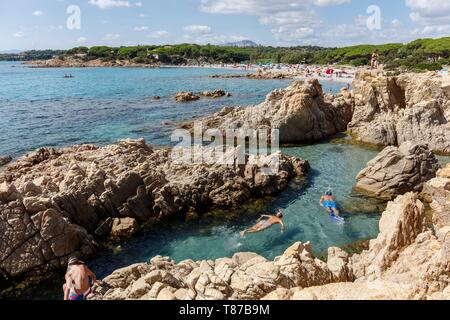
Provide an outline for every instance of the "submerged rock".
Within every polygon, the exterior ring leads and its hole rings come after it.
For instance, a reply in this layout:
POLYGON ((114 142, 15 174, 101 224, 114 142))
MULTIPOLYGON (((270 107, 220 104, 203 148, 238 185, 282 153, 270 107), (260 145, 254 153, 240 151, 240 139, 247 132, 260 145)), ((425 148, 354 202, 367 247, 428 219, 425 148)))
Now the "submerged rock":
MULTIPOLYGON (((97 247, 96 241, 112 236, 128 236, 136 230, 138 224, 161 220, 174 216, 182 216, 191 211, 202 212, 209 209, 236 207, 252 199, 273 195, 283 190, 293 177, 306 177, 309 166, 306 161, 285 157, 280 154, 248 158, 246 164, 238 165, 235 150, 230 150, 231 163, 227 165, 218 163, 186 163, 174 161, 169 150, 155 150, 142 140, 125 140, 102 148, 92 145, 80 145, 62 149, 43 148, 18 160, 0 172, 0 277, 12 278, 31 273, 38 273, 64 267, 70 254, 85 258, 94 255, 97 247), (261 171, 272 163, 275 158, 279 159, 279 171, 263 178, 261 171)), ((201 148, 193 151, 193 157, 204 156, 205 150, 201 148)))
POLYGON ((209 128, 216 128, 225 132, 226 129, 241 129, 246 130, 267 129, 269 133, 274 129, 279 129, 279 139, 281 143, 323 140, 339 132, 345 131, 351 119, 353 110, 351 94, 345 90, 335 96, 324 94, 321 86, 317 80, 310 80, 306 81, 295 81, 292 85, 285 89, 276 90, 270 93, 261 105, 245 108, 236 108, 226 107, 219 112, 203 119, 203 126, 209 128))
POLYGON ((114 218, 112 222, 111 231, 110 233, 112 237, 117 237, 121 238, 128 237, 132 235, 138 231, 139 226, 137 221, 133 218, 114 218))
POLYGON ((361 71, 357 75, 353 85, 355 108, 353 118, 349 125, 349 129, 359 141, 381 145, 399 145, 406 141, 413 141, 419 143, 427 143, 432 150, 446 153, 450 153, 450 84, 447 79, 433 72, 422 74, 405 74, 395 77, 378 76, 366 71, 361 71))
POLYGON ((192 92, 179 92, 174 96, 174 100, 177 102, 184 102, 195 101, 200 99, 200 96, 197 95, 192 92))
POLYGON ((232 94, 223 90, 215 90, 213 91, 205 91, 201 93, 202 96, 212 98, 228 97, 232 96, 230 95, 232 94))
POLYGON ((12 161, 12 157, 10 156, 0 156, 0 167, 5 165, 11 162, 12 161))
POLYGON ((436 172, 439 168, 438 161, 427 145, 418 144, 410 142, 405 142, 399 147, 387 147, 372 160, 367 165, 356 177, 357 182, 354 188, 359 192, 382 199, 392 200, 397 196, 411 191, 420 192, 425 182, 435 177, 436 172))

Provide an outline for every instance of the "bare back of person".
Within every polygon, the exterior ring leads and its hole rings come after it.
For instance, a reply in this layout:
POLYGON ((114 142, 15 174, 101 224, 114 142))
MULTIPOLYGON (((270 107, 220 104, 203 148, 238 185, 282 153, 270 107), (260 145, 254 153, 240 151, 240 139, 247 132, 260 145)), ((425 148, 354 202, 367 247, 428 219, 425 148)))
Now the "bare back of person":
POLYGON ((75 265, 71 267, 66 277, 68 287, 73 290, 77 294, 82 294, 86 292, 90 287, 90 283, 89 281, 90 277, 90 273, 85 265, 75 265))
POLYGON ((243 231, 240 233, 241 237, 244 237, 246 233, 257 233, 265 230, 277 224, 280 224, 282 232, 284 231, 284 227, 282 210, 280 208, 277 215, 262 215, 260 219, 258 220, 265 219, 263 220, 258 222, 252 227, 243 231))

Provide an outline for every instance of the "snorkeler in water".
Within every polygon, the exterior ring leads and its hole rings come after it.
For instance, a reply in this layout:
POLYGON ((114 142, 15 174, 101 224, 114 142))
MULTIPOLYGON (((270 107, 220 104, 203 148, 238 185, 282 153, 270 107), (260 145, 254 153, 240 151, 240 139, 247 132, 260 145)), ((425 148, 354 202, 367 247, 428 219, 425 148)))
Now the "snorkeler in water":
POLYGON ((244 237, 246 233, 256 233, 261 232, 277 224, 281 224, 281 232, 284 232, 285 227, 283 221, 283 213, 282 209, 278 209, 278 211, 276 215, 262 215, 259 220, 258 218, 257 224, 250 228, 245 230, 240 233, 241 237, 244 237))
POLYGON ((335 215, 333 216, 339 217, 339 212, 336 201, 335 200, 331 191, 327 191, 321 198, 320 201, 320 205, 327 210, 330 214, 331 215, 335 215))

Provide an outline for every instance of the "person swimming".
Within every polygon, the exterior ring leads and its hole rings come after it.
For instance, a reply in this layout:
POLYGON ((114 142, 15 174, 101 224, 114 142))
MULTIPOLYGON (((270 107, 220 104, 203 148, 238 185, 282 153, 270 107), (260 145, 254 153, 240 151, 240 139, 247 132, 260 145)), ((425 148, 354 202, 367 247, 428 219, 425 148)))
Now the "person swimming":
POLYGON ((320 205, 327 210, 330 214, 331 215, 335 215, 333 216, 339 217, 339 212, 336 201, 335 200, 331 191, 327 191, 321 198, 320 201, 320 205))
POLYGON ((283 213, 282 209, 278 209, 278 211, 276 215, 262 215, 254 226, 245 230, 240 233, 241 237, 244 237, 246 233, 256 233, 261 232, 275 225, 276 224, 280 224, 281 228, 281 232, 284 232, 285 226, 283 222, 283 213))

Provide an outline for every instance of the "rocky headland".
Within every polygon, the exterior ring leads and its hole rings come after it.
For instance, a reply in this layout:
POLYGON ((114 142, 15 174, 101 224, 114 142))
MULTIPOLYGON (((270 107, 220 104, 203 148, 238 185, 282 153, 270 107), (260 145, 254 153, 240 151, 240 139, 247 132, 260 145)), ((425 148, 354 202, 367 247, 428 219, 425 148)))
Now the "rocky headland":
POLYGON ((224 74, 212 75, 209 77, 214 78, 245 78, 249 79, 266 80, 278 80, 293 79, 295 76, 295 74, 287 72, 278 72, 266 71, 258 70, 257 72, 244 74, 224 74))
POLYGON ((103 59, 86 60, 81 58, 71 57, 67 57, 61 58, 58 57, 47 60, 39 60, 24 62, 24 64, 32 68, 81 68, 112 67, 149 68, 159 67, 159 64, 150 64, 136 63, 129 60, 101 60, 103 59))
POLYGON ((184 217, 189 214, 200 214, 210 209, 236 207, 252 199, 276 194, 284 189, 293 177, 305 178, 309 169, 308 161, 279 155, 280 169, 276 175, 266 176, 260 169, 272 165, 275 155, 269 156, 249 157, 244 165, 204 164, 186 164, 173 161, 169 149, 154 149, 142 140, 124 140, 105 147, 91 145, 81 145, 63 149, 43 148, 21 158, 0 171, 0 277, 10 279, 24 275, 32 275, 64 267, 70 254, 85 258, 94 255, 99 241, 111 236, 115 237, 128 236, 137 230, 140 225, 175 217, 184 217))
POLYGON ((203 128, 216 128, 224 131, 228 129, 267 129, 269 133, 274 129, 279 129, 280 143, 301 142, 309 142, 322 140, 347 129, 347 125, 351 120, 353 109, 351 93, 345 89, 335 96, 324 93, 320 84, 317 80, 308 80, 306 81, 294 81, 292 85, 284 89, 276 90, 270 93, 260 105, 248 107, 226 107, 219 112, 203 119, 203 128))

